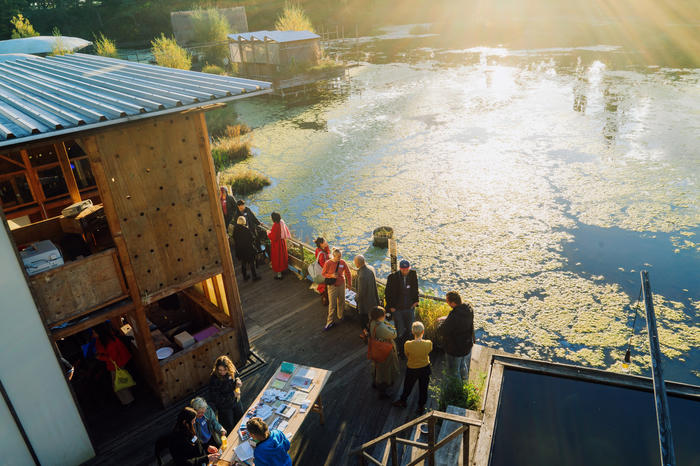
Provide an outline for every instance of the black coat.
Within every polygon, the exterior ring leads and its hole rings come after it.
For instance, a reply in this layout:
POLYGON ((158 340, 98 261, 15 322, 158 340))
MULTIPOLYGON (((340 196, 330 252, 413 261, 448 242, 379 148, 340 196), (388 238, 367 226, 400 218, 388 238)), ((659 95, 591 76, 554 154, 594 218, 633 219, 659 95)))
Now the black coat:
POLYGON ((234 219, 235 215, 238 211, 235 198, 227 194, 226 199, 226 213, 224 213, 225 226, 228 228, 228 226, 231 222, 234 219))
POLYGON ((192 434, 187 432, 179 431, 174 431, 170 434, 168 446, 176 466, 198 466, 208 463, 208 455, 206 449, 198 438, 192 444, 192 434))
POLYGON ((209 391, 211 403, 217 410, 228 409, 232 408, 236 402, 235 391, 237 378, 231 378, 228 375, 224 378, 214 374, 210 376, 209 391))
POLYGON ((247 222, 246 226, 253 232, 257 232, 257 227, 260 226, 260 222, 253 213, 250 208, 246 207, 242 213, 236 205, 234 215, 234 221, 237 221, 238 217, 242 215, 246 218, 246 222, 247 222))
POLYGON ((449 355, 458 357, 468 355, 472 348, 474 337, 474 329, 473 322, 474 318, 473 309, 465 304, 460 304, 451 310, 447 317, 439 328, 439 333, 443 339, 443 345, 445 353, 449 355))
POLYGON ((254 259, 256 251, 254 247, 254 239, 250 230, 245 226, 237 224, 234 227, 233 235, 236 257, 242 261, 251 261, 254 259))
MULTIPOLYGON (((391 308, 400 309, 401 299, 401 289, 403 285, 403 280, 400 269, 388 276, 385 294, 387 311, 391 308)), ((407 278, 407 283, 410 288, 409 292, 410 298, 410 304, 417 303, 419 299, 418 283, 417 278, 417 273, 413 270, 409 270, 407 278)))

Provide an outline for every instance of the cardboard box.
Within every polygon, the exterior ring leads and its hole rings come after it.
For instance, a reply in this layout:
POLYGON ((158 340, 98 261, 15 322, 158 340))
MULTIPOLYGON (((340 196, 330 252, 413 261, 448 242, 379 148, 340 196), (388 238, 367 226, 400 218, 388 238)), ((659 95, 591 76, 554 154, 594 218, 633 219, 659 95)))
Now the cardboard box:
POLYGON ((195 340, 192 335, 187 332, 188 331, 184 331, 174 336, 174 339, 178 346, 184 349, 195 344, 195 340))

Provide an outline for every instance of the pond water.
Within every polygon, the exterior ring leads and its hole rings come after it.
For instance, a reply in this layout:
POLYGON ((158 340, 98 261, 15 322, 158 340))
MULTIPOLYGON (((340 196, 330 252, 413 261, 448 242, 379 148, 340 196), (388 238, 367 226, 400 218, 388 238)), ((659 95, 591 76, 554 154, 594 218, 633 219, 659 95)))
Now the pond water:
MULTIPOLYGON (((388 252, 371 247, 371 231, 381 225, 395 228, 400 257, 411 261, 426 292, 442 293, 454 288, 475 305, 478 341, 535 358, 590 365, 618 370, 630 335, 640 285, 639 270, 649 269, 668 379, 700 384, 700 162, 700 69, 668 67, 666 62, 615 44, 584 44, 578 47, 522 48, 459 46, 436 35, 410 36, 407 28, 393 28, 382 38, 368 38, 336 47, 348 57, 362 60, 341 80, 304 102, 289 103, 268 99, 242 100, 232 106, 239 119, 254 128, 252 135, 257 154, 245 164, 268 175, 274 183, 248 200, 267 220, 271 211, 279 211, 294 233, 308 242, 320 234, 342 249, 346 258, 362 252, 383 277, 389 272, 388 252)), ((644 317, 637 319, 631 371, 648 374, 649 364, 644 317)))

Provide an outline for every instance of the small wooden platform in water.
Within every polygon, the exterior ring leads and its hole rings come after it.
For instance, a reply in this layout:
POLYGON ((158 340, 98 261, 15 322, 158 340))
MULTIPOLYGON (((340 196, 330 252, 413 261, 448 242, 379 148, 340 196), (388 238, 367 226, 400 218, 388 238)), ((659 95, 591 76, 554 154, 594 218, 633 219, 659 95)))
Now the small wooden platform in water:
MULTIPOLYGON (((269 267, 260 267, 262 280, 255 282, 238 279, 245 319, 252 348, 267 364, 243 379, 243 406, 247 407, 272 375, 282 360, 332 370, 332 375, 322 393, 326 423, 321 427, 316 414, 309 415, 292 442, 290 452, 295 465, 303 466, 359 464, 357 459, 347 456, 350 451, 415 417, 417 385, 409 401, 409 408, 393 408, 389 400, 379 400, 376 392, 371 386, 370 366, 366 356, 366 347, 360 338, 360 326, 354 316, 327 332, 322 332, 328 308, 322 305, 319 296, 309 289, 309 282, 299 280, 289 272, 282 281, 274 280, 269 267)), ((188 400, 184 400, 164 410, 160 410, 156 415, 147 414, 132 426, 124 426, 122 435, 96 446, 99 455, 90 464, 120 464, 146 465, 155 464, 154 445, 156 439, 171 430, 177 415, 188 400)), ((440 354, 433 357, 433 374, 441 374, 443 361, 440 354)), ((398 398, 402 376, 393 389, 398 398)), ((201 393, 205 398, 207 393, 205 388, 201 393)))

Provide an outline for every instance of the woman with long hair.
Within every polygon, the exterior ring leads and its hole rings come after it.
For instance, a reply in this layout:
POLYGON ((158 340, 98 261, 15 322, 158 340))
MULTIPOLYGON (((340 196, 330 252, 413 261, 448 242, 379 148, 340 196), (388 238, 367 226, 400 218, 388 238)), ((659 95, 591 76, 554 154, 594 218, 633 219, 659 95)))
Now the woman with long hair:
POLYGON ((268 236, 271 242, 270 249, 270 257, 272 268, 275 273, 275 279, 282 279, 282 272, 288 268, 288 255, 286 241, 291 235, 286 225, 278 212, 274 212, 270 215, 273 222, 272 229, 268 232, 268 236))
POLYGON ((222 355, 216 359, 210 378, 209 389, 211 402, 217 413, 219 422, 227 431, 232 432, 232 430, 243 415, 243 411, 240 399, 242 382, 237 373, 235 366, 228 356, 222 355))
POLYGON ((189 407, 185 407, 179 414, 173 430, 169 438, 168 446, 176 466, 186 466, 206 464, 215 462, 220 455, 215 447, 209 447, 206 451, 195 431, 195 421, 198 413, 193 409, 189 407))
POLYGON ((385 320, 386 314, 383 307, 378 306, 370 311, 371 321, 369 325, 369 337, 380 342, 391 342, 392 348, 389 354, 383 362, 372 361, 373 387, 379 390, 379 399, 388 399, 390 395, 387 390, 392 387, 399 375, 399 368, 397 352, 395 344, 397 333, 395 328, 385 320))
MULTIPOLYGON (((315 256, 318 263, 321 267, 322 270, 325 264, 330 258, 330 248, 326 240, 322 237, 318 237, 315 241, 317 247, 315 251, 315 256)), ((328 291, 327 287, 325 283, 320 283, 317 288, 321 296, 322 303, 325 307, 329 304, 328 298, 328 291)))

